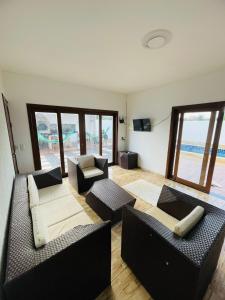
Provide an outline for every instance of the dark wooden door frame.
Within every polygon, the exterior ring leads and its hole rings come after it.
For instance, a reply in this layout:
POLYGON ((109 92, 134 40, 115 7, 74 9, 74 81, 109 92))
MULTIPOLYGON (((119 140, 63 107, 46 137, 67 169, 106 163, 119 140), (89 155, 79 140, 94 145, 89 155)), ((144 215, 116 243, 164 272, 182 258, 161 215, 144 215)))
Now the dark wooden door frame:
POLYGON ((199 190, 208 193, 210 192, 211 185, 216 159, 219 142, 222 126, 224 114, 225 104, 225 100, 220 102, 215 102, 200 104, 181 106, 172 107, 171 121, 170 128, 169 141, 167 158, 166 171, 165 177, 178 182, 199 190), (183 126, 182 115, 187 112, 206 112, 209 111, 213 112, 217 111, 219 112, 216 124, 214 139, 212 147, 212 151, 210 160, 207 178, 205 187, 174 176, 174 169, 178 168, 179 156, 177 159, 176 154, 180 155, 179 154, 179 148, 176 152, 176 147, 180 148, 179 142, 180 132, 179 128, 183 126), (180 121, 180 125, 179 122, 179 116, 181 116, 180 121))
POLYGON ((175 155, 174 170, 175 178, 177 178, 178 169, 180 156, 181 142, 182 138, 183 126, 183 119, 184 115, 183 111, 180 115, 179 122, 179 126, 177 139, 177 143, 175 151, 175 155))
POLYGON ((58 129, 59 145, 60 158, 62 171, 63 174, 66 174, 65 169, 64 152, 63 138, 62 127, 61 113, 57 112, 57 119, 58 129))
POLYGON ((9 139, 11 151, 12 157, 15 173, 16 174, 20 173, 19 172, 18 165, 17 161, 16 152, 14 141, 13 133, 12 129, 12 125, 9 111, 8 102, 4 95, 2 93, 2 98, 4 109, 6 121, 8 132, 9 139))
POLYGON ((102 115, 99 115, 99 153, 102 157, 102 115))
MULTIPOLYGON (((34 164, 35 170, 41 170, 41 164, 39 148, 37 132, 36 121, 35 116, 35 112, 49 112, 57 114, 58 128, 59 139, 60 155, 63 176, 67 176, 67 173, 65 173, 64 152, 62 137, 61 117, 61 113, 70 113, 79 115, 79 123, 80 145, 80 154, 86 154, 85 118, 85 114, 94 115, 99 115, 99 135, 100 141, 102 136, 102 127, 101 120, 103 115, 109 116, 113 116, 113 161, 110 165, 117 164, 118 150, 118 111, 91 109, 71 107, 59 106, 44 105, 34 104, 27 103, 28 120, 29 122, 30 132, 32 147, 34 164)), ((99 148, 102 144, 102 140, 99 144, 99 148)), ((99 153, 102 154, 102 146, 99 153)))

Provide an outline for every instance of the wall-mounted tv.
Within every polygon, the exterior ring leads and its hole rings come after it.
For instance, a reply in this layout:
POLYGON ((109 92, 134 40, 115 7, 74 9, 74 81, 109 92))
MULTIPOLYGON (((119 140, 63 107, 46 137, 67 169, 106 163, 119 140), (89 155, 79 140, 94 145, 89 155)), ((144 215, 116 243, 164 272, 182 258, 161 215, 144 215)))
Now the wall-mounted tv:
POLYGON ((133 125, 134 131, 151 131, 151 123, 149 118, 144 118, 146 119, 134 119, 133 121, 133 125))

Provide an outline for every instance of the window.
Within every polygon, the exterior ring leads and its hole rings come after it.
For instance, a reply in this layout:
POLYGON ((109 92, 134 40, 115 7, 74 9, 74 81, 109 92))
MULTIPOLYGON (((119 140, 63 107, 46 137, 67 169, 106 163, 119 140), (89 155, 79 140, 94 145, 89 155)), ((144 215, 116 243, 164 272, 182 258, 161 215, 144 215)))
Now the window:
POLYGON ((101 155, 107 158, 110 165, 116 163, 117 154, 117 132, 118 112, 65 107, 30 104, 27 104, 32 144, 35 169, 42 169, 53 168, 60 166, 62 170, 62 175, 67 176, 67 158, 74 158, 81 154, 88 154, 101 155))

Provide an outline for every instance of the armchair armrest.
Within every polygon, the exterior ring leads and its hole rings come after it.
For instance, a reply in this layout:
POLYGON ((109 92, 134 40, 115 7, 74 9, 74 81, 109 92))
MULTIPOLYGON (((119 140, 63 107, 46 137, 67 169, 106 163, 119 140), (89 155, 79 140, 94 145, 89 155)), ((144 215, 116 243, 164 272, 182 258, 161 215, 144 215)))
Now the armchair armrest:
POLYGON ((68 158, 67 160, 68 164, 68 176, 70 184, 79 192, 79 183, 84 181, 84 176, 82 171, 79 165, 77 160, 76 159, 72 159, 68 158))
POLYGON ((101 170, 103 171, 107 169, 108 169, 108 159, 99 157, 95 157, 95 166, 101 170))
POLYGON ((60 184, 62 183, 62 179, 61 168, 59 167, 57 168, 45 170, 36 171, 32 173, 33 176, 38 189, 40 189, 54 185, 60 184))

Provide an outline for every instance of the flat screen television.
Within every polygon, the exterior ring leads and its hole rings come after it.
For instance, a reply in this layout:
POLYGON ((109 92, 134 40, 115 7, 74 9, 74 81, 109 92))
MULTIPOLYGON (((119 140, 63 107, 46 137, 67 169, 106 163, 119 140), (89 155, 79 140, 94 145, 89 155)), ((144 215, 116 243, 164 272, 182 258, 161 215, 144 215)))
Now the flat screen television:
POLYGON ((151 123, 149 118, 144 118, 146 119, 134 119, 133 121, 133 125, 134 131, 151 131, 151 123))

